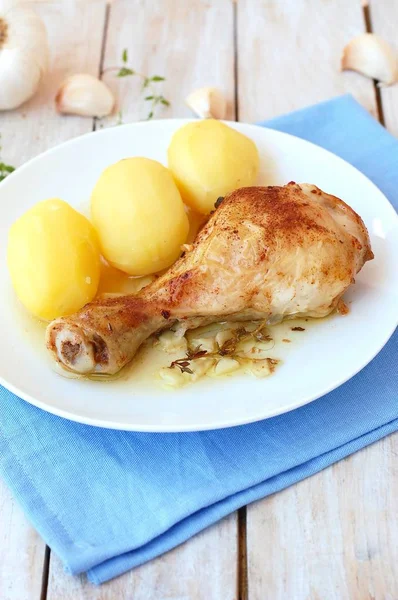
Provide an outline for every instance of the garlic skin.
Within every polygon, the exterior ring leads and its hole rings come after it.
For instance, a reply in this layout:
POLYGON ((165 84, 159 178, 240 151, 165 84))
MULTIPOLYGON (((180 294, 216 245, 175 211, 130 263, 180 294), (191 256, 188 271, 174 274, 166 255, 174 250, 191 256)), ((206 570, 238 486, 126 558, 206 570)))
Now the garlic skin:
POLYGON ((342 70, 353 70, 387 85, 390 85, 398 81, 398 58, 394 53, 392 48, 385 40, 374 34, 370 33, 364 33, 353 38, 344 49, 341 61, 341 66, 342 70))
POLYGON ((15 5, 9 0, 0 0, 0 110, 10 110, 17 107, 34 95, 44 74, 48 67, 49 53, 46 29, 41 19, 30 9, 23 5, 15 5))
POLYGON ((227 108, 227 103, 221 91, 215 88, 207 87, 203 87, 193 92, 187 97, 185 101, 188 107, 198 116, 202 118, 212 118, 221 120, 226 118, 227 108))
POLYGON ((76 74, 67 78, 61 85, 57 93, 55 100, 57 110, 61 113, 100 118, 109 115, 112 111, 115 104, 115 100, 113 94, 104 82, 89 74, 76 74))

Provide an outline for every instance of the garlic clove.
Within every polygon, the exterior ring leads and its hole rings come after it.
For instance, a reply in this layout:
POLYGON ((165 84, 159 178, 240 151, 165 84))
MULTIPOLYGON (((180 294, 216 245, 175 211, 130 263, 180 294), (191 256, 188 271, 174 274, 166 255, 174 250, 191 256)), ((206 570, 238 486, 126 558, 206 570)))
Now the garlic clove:
POLYGON ((370 33, 364 33, 353 38, 344 48, 341 63, 342 70, 354 70, 368 77, 389 85, 398 81, 398 58, 393 51, 391 47, 385 40, 374 34, 370 33))
POLYGON ((188 349, 187 345, 187 341, 185 337, 181 337, 175 332, 171 330, 167 330, 160 335, 158 340, 160 345, 161 349, 170 354, 178 352, 182 354, 182 355, 186 353, 188 349))
POLYGON ((89 74, 76 74, 67 78, 61 85, 57 93, 55 100, 57 110, 61 113, 100 118, 108 115, 112 112, 115 102, 113 94, 104 82, 89 74))
POLYGON ((215 88, 205 87, 192 92, 186 99, 187 106, 198 116, 202 118, 206 118, 225 119, 227 111, 227 103, 221 91, 215 88))

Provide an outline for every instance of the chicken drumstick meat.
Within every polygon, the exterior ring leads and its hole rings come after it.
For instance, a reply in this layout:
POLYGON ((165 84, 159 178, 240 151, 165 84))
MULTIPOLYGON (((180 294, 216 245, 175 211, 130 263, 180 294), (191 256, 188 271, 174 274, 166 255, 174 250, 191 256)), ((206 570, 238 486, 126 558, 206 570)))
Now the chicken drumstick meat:
POLYGON ((46 334, 47 347, 62 367, 77 373, 99 373, 114 374, 132 359, 139 347, 150 335, 178 324, 186 330, 221 320, 242 321, 260 319, 274 323, 286 318, 301 317, 324 317, 333 310, 366 261, 373 258, 367 230, 361 218, 343 201, 322 191, 314 185, 291 183, 285 186, 253 187, 241 188, 226 196, 197 237, 194 243, 168 271, 138 294, 95 300, 73 315, 57 319, 48 326, 46 334))

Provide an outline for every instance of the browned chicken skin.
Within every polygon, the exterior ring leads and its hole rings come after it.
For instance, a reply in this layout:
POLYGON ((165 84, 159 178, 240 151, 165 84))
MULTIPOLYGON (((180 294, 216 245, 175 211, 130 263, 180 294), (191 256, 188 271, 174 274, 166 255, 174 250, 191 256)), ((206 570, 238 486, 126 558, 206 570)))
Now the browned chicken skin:
POLYGON ((291 183, 283 187, 274 186, 241 188, 227 196, 198 235, 191 250, 187 252, 163 275, 137 295, 95 300, 76 314, 53 321, 47 328, 47 347, 62 366, 79 373, 115 373, 131 360, 139 347, 151 334, 179 323, 186 329, 226 319, 240 321, 265 318, 269 323, 300 316, 323 317, 331 312, 366 261, 373 258, 367 230, 360 217, 341 200, 323 192, 314 185, 291 183))

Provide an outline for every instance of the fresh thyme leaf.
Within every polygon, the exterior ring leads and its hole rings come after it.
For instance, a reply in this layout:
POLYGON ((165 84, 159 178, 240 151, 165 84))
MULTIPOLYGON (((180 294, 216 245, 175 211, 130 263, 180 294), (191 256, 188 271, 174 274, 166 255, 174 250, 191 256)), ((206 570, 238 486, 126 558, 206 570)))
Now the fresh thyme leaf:
MULTIPOLYGON (((15 170, 15 168, 14 167, 3 162, 0 162, 0 182, 4 180, 7 176, 15 170)), ((1 150, 2 149, 0 145, 0 152, 1 150)), ((1 139, 1 134, 0 137, 1 139)))
MULTIPOLYGON (((138 72, 131 68, 128 64, 128 51, 126 47, 122 53, 122 66, 119 68, 111 68, 110 70, 117 70, 116 77, 121 78, 132 76, 139 77, 142 81, 142 92, 148 90, 147 94, 144 98, 144 100, 151 103, 150 111, 147 116, 147 121, 153 118, 155 114, 155 108, 160 105, 163 106, 169 106, 170 102, 162 95, 157 92, 156 84, 165 81, 165 77, 158 75, 149 76, 138 72)), ((120 120, 116 123, 120 125, 120 120)))
POLYGON ((121 110, 118 113, 118 119, 116 123, 116 125, 122 125, 124 123, 123 120, 123 114, 121 110))
POLYGON ((3 164, 5 163, 0 163, 0 170, 2 170, 6 172, 6 173, 10 173, 14 171, 15 169, 15 168, 9 165, 3 164))
POLYGON ((135 75, 135 72, 131 69, 124 67, 123 67, 118 71, 117 76, 117 77, 121 78, 123 77, 135 75))
POLYGON ((8 172, 2 171, 0 168, 0 182, 4 180, 10 172, 8 172))

